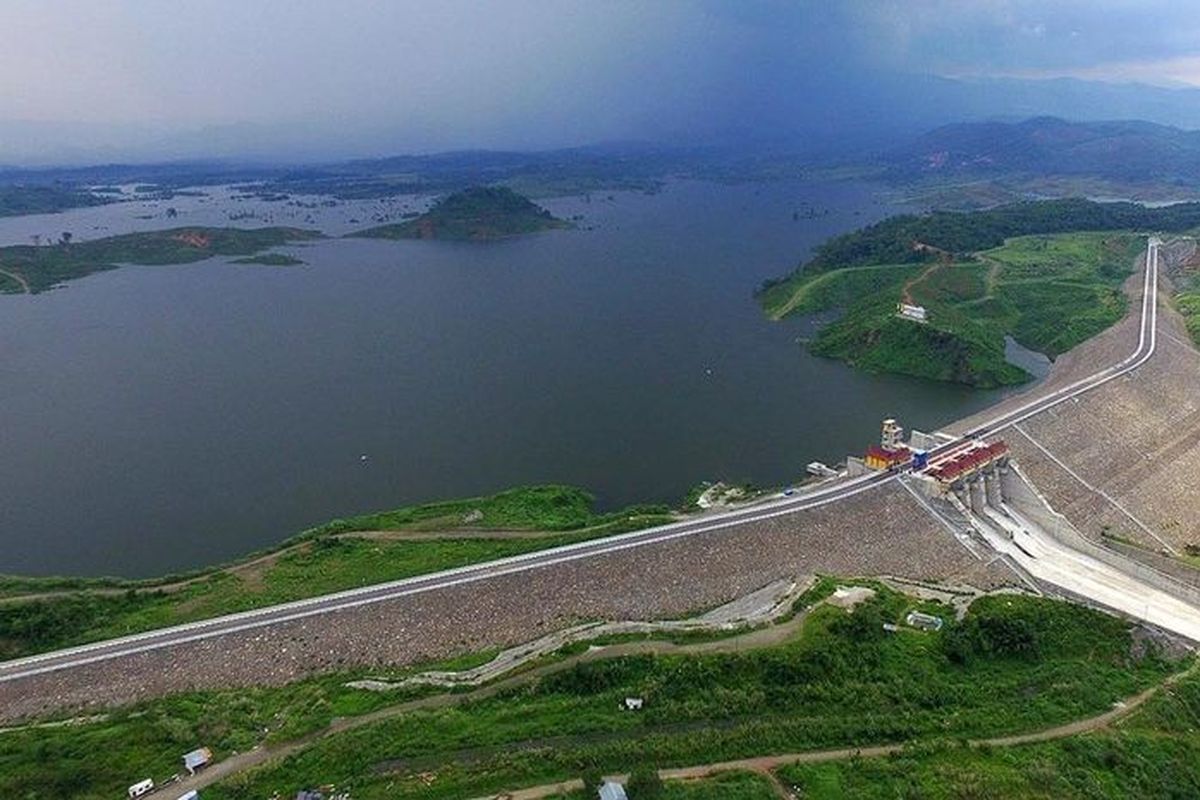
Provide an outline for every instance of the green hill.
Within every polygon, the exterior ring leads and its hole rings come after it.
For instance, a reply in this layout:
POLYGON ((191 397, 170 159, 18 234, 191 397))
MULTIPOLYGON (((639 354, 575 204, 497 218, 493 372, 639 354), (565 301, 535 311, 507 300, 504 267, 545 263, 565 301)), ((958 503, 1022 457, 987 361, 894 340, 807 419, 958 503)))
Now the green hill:
POLYGON ((865 369, 987 387, 1021 382, 1029 376, 1005 360, 1005 336, 1052 359, 1120 320, 1128 305, 1121 289, 1145 243, 1133 230, 1187 230, 1196 225, 1200 204, 1190 203, 1155 209, 1128 203, 1093 203, 1079 199, 1020 203, 981 212, 903 215, 830 240, 816 250, 812 259, 788 277, 766 284, 758 295, 765 312, 774 319, 840 308, 845 314, 819 331, 808 347, 813 353, 846 361, 865 369), (929 316, 924 324, 896 317, 896 307, 902 301, 926 307, 929 316))
POLYGON ((570 222, 555 218, 548 211, 507 187, 491 186, 477 186, 450 194, 438 201, 428 212, 408 221, 370 228, 351 235, 359 237, 394 239, 427 239, 473 241, 482 241, 521 235, 548 230, 571 228, 570 222))

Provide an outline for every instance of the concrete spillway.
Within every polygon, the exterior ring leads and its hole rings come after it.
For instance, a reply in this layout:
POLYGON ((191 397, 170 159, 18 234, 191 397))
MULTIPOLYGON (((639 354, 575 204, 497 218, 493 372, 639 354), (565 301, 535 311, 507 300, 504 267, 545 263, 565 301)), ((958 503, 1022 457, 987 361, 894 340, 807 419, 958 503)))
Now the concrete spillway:
POLYGON ((989 473, 976 475, 955 491, 950 500, 991 548, 1004 555, 1034 580, 1118 613, 1200 643, 1200 591, 1136 561, 1082 537, 1063 516, 1055 512, 1013 464, 989 473))

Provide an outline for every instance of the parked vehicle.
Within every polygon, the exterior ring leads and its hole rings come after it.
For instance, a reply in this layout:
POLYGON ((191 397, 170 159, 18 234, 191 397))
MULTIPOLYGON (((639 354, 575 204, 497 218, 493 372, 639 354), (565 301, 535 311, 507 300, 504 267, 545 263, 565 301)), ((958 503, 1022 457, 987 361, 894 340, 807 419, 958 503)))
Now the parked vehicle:
POLYGON ((130 786, 127 791, 128 797, 131 799, 140 797, 154 790, 155 786, 153 779, 148 778, 130 786))

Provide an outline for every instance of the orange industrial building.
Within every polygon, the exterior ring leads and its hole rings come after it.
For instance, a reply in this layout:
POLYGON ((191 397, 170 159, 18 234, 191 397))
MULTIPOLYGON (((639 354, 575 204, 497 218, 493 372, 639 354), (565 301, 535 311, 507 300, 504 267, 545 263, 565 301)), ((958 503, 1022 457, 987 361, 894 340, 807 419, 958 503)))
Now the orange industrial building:
POLYGON ((912 455, 908 447, 902 440, 903 428, 897 424, 895 419, 888 418, 883 421, 881 435, 880 444, 870 446, 866 451, 863 462, 868 469, 885 470, 907 463, 912 455))

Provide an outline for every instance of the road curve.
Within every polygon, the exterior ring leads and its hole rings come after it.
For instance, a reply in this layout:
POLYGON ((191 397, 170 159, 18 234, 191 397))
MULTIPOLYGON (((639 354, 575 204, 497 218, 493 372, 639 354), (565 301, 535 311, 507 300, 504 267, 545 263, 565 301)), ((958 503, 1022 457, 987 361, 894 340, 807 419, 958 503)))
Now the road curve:
MULTIPOLYGON (((576 560, 758 522, 837 502, 896 480, 897 473, 871 473, 795 496, 748 508, 503 559, 171 627, 0 663, 0 683, 12 680, 317 615, 576 560)), ((1135 370, 1151 358, 1156 346, 1158 239, 1149 238, 1144 270, 1138 347, 1125 359, 1088 377, 1001 414, 966 434, 966 439, 997 432, 1135 370)), ((931 456, 939 455, 959 445, 951 441, 932 450, 931 456)))

